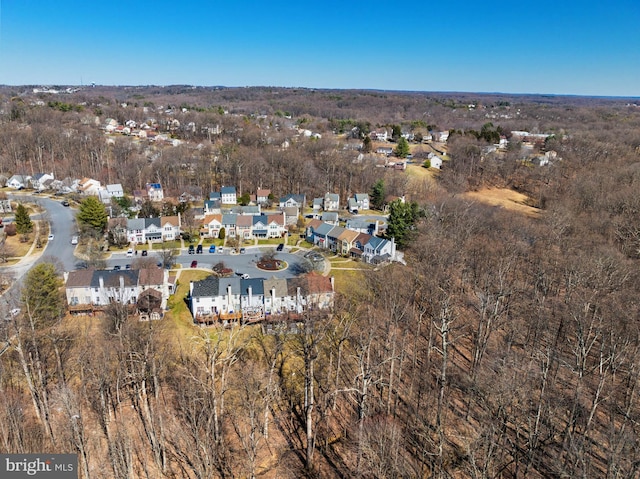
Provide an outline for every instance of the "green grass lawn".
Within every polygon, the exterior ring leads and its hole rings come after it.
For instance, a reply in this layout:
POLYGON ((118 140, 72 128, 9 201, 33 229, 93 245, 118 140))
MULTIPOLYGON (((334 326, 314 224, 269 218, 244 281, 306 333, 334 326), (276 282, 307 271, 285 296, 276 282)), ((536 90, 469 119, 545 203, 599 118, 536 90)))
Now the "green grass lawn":
MULTIPOLYGON (((166 242, 158 243, 152 243, 152 249, 154 250, 171 249, 180 249, 181 247, 181 242, 179 241, 164 241, 166 242)), ((142 249, 148 249, 147 245, 142 245, 142 249)))

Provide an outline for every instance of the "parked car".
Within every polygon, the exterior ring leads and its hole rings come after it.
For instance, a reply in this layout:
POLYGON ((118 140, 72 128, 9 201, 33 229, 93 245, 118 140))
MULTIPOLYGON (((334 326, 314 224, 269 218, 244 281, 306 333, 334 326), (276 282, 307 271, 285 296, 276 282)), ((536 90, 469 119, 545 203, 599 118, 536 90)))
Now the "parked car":
POLYGON ((130 270, 131 268, 131 264, 126 264, 125 267, 126 270, 130 270))
POLYGON ((246 273, 244 274, 242 274, 241 277, 243 279, 249 279, 250 277, 250 275, 246 273))
POLYGON ((218 252, 219 254, 223 254, 224 252, 224 248, 220 247, 219 249, 218 247, 218 252))
POLYGON ((128 249, 126 253, 126 257, 133 257, 134 253, 134 250, 130 248, 131 249, 128 249))
POLYGON ((195 249, 193 245, 189 245, 188 252, 188 254, 193 254, 195 253, 195 249))
POLYGON ((48 237, 48 241, 52 241, 54 240, 54 236, 53 234, 49 234, 48 237))
POLYGON ((71 240, 71 244, 73 245, 77 245, 78 243, 78 236, 73 236, 71 240))
POLYGON ((146 250, 142 250, 141 254, 142 256, 146 256, 148 255, 148 251, 146 250))
POLYGON ((203 248, 201 244, 198 244, 196 249, 196 253, 198 254, 202 254, 203 250, 203 248))
POLYGON ((246 249, 243 247, 241 248, 240 249, 240 254, 244 254, 246 253, 246 249))
POLYGON ((283 251, 284 247, 284 243, 281 243, 280 245, 279 243, 276 249, 276 251, 283 251))
POLYGON ((61 204, 66 207, 69 207, 70 205, 68 201, 67 200, 63 200, 61 204))
POLYGON ((191 268, 196 268, 198 264, 197 260, 193 260, 191 263, 191 268))
POLYGON ((209 253, 215 253, 216 251, 216 246, 214 245, 210 245, 209 249, 209 253))
POLYGON ((121 270, 121 266, 119 265, 115 265, 113 269, 116 271, 117 271, 121 270))

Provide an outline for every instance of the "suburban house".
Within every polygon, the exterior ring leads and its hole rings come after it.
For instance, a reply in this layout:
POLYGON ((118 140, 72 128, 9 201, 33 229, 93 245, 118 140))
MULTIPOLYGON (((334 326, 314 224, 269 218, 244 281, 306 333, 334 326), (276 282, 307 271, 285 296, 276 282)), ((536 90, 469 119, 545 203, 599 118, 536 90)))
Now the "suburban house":
POLYGON ((221 214, 221 199, 218 192, 214 192, 209 195, 209 199, 204 201, 204 209, 205 215, 214 214, 221 214), (215 195, 219 195, 216 197, 215 195))
POLYGON ((6 186, 15 189, 21 189, 27 187, 32 176, 26 175, 14 175, 6 181, 6 186))
POLYGON ((324 197, 323 206, 324 211, 337 211, 340 209, 340 205, 339 194, 331 193, 327 192, 324 197))
POLYGON ((441 169, 443 162, 442 158, 436 155, 431 156, 430 154, 429 159, 430 163, 430 167, 438 169, 441 169))
POLYGON ((312 206, 313 216, 314 218, 318 216, 322 210, 323 208, 324 198, 314 198, 313 201, 312 206))
POLYGON ((365 193, 356 193, 354 196, 348 199, 348 210, 353 213, 356 213, 361 210, 368 210, 370 205, 369 195, 365 193))
POLYGON ((285 279, 266 279, 262 278, 244 279, 236 277, 232 278, 222 278, 211 276, 201 281, 191 282, 188 299, 189 307, 195 322, 202 324, 237 322, 251 322, 260 321, 273 316, 281 317, 292 313, 298 315, 306 311, 320 309, 326 310, 333 306, 334 296, 333 278, 328 278, 318 274, 312 273, 301 277, 285 279))
POLYGON ((111 184, 100 190, 99 189, 98 196, 101 202, 107 205, 111 203, 111 198, 120 198, 124 197, 124 192, 121 184, 111 184))
POLYGON ((149 218, 140 218, 127 220, 127 240, 131 243, 143 244, 149 242, 158 243, 164 241, 171 241, 179 238, 181 225, 179 216, 169 216, 171 217, 149 218))
POLYGON ((321 221, 325 222, 330 224, 337 225, 339 224, 339 215, 337 211, 324 211, 320 216, 321 221))
POLYGON ((159 202, 163 201, 164 197, 163 189, 160 183, 147 183, 145 187, 148 199, 152 202, 159 202))
POLYGON ((236 235, 238 238, 247 240, 251 238, 252 234, 253 225, 253 221, 254 217, 247 215, 236 215, 236 235))
POLYGON ((393 261, 403 262, 402 254, 397 251, 394 239, 388 240, 357 231, 326 223, 319 220, 311 220, 307 226, 306 231, 306 240, 310 243, 344 256, 358 257, 368 263, 376 264, 393 261))
POLYGON ((364 220, 357 218, 348 218, 345 227, 348 229, 356 231, 361 233, 365 233, 371 235, 377 235, 379 232, 379 225, 378 221, 374 221, 364 220))
POLYGON ((181 217, 179 213, 178 215, 174 216, 165 216, 160 218, 161 222, 162 234, 162 241, 172 241, 180 239, 181 227, 181 217))
POLYGON ((226 237, 235 238, 236 234, 237 214, 222 214, 222 227, 225 229, 226 237))
POLYGON ((396 260, 396 246, 393 236, 390 241, 385 239, 374 236, 372 236, 370 240, 364 245, 364 249, 362 257, 365 262, 373 264, 378 264, 391 261, 396 260))
POLYGON ((279 199, 279 206, 281 209, 285 207, 292 207, 294 206, 301 210, 305 207, 305 195, 289 194, 279 199))
POLYGON ((109 197, 114 198, 120 198, 124 197, 124 193, 122 185, 118 183, 119 184, 110 184, 106 185, 105 190, 109 197))
POLYGON ((287 226, 293 226, 297 224, 298 219, 300 215, 300 212, 298 208, 294 206, 290 207, 285 207, 280 209, 282 213, 285 217, 287 226))
POLYGON ((220 190, 221 200, 221 204, 226 205, 234 205, 237 203, 236 188, 233 186, 222 186, 220 190))
POLYGON ((49 186, 54 179, 53 173, 40 173, 33 175, 30 179, 30 183, 32 188, 36 190, 41 191, 49 188, 49 186))
POLYGON ((97 196, 102 188, 100 181, 85 177, 78 182, 76 186, 76 191, 81 194, 87 196, 97 196))
POLYGON ((379 147, 376 149, 376 153, 388 156, 391 156, 393 153, 393 148, 389 147, 379 147))
POLYGON ((378 141, 388 141, 388 133, 386 129, 379 129, 371 132, 369 136, 371 140, 378 141))
POLYGON ((269 202, 269 196, 271 195, 271 191, 268 189, 257 189, 256 194, 255 202, 259 205, 261 205, 265 204, 269 202))
POLYGON ((205 216, 202 222, 200 230, 200 237, 219 238, 219 233, 222 227, 222 214, 209 214, 205 216))
POLYGON ((336 252, 343 256, 349 256, 354 246, 356 239, 359 237, 360 233, 356 231, 350 230, 345 228, 343 232, 337 237, 336 246, 336 252))
POLYGON ((127 305, 136 305, 139 313, 144 313, 151 319, 160 319, 170 293, 167 270, 160 268, 155 267, 139 270, 79 270, 65 273, 65 291, 69 312, 77 314, 98 312, 111 303, 116 302, 127 305))

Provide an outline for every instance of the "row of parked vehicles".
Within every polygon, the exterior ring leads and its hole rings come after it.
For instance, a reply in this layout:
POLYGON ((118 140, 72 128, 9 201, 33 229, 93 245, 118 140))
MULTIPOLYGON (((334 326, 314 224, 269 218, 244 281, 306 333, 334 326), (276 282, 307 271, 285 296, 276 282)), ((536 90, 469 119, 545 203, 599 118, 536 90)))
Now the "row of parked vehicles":
MULTIPOLYGON (((188 254, 202 254, 203 252, 203 246, 199 243, 195 248, 194 245, 190 245, 188 249, 188 254)), ((223 247, 218 248, 217 249, 215 245, 210 245, 209 249, 208 250, 209 253, 216 253, 216 251, 219 253, 223 253, 224 251, 223 247)))

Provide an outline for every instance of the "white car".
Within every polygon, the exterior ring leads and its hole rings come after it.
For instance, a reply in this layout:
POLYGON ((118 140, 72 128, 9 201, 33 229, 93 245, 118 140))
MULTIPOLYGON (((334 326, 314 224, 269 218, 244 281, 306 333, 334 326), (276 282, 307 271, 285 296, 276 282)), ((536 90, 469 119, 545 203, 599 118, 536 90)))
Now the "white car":
POLYGON ((50 241, 54 240, 54 236, 53 234, 49 234, 48 239, 48 241, 50 241))
POLYGON ((71 240, 71 244, 73 245, 77 245, 78 243, 78 236, 73 236, 71 240))
POLYGON ((134 253, 133 249, 128 249, 126 253, 126 256, 129 257, 133 257, 134 253))

